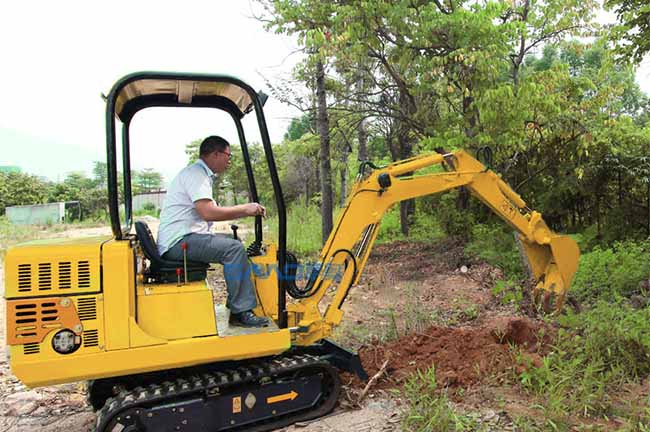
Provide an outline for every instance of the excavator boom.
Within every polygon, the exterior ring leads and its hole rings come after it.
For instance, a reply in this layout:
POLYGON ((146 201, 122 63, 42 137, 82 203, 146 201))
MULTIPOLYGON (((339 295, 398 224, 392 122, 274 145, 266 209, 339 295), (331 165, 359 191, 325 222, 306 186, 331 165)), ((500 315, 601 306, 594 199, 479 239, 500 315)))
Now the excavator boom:
POLYGON ((308 344, 327 336, 335 325, 339 324, 343 315, 341 307, 350 289, 359 279, 376 238, 382 217, 391 206, 399 201, 442 192, 461 187, 465 187, 516 231, 530 270, 536 282, 535 297, 539 300, 539 294, 546 291, 545 300, 549 300, 549 295, 556 295, 556 310, 561 308, 578 266, 579 250, 575 241, 568 236, 555 233, 549 229, 539 213, 528 208, 525 201, 495 173, 465 151, 461 150, 444 155, 435 153, 403 160, 373 171, 367 175, 361 172, 339 217, 320 255, 321 264, 316 275, 312 277, 301 302, 289 305, 288 309, 302 317, 299 327, 310 329, 298 337, 300 343, 308 344), (334 297, 322 318, 317 306, 333 283, 338 283, 334 297), (423 169, 437 165, 443 168, 435 172, 417 173, 423 169))

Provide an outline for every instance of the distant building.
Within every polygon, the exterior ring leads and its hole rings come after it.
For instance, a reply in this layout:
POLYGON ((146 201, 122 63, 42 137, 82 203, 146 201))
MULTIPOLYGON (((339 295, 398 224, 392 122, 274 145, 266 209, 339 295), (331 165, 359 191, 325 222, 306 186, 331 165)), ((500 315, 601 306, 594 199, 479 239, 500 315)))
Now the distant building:
POLYGON ((166 191, 164 189, 159 191, 147 192, 138 194, 133 196, 132 201, 132 205, 133 211, 139 211, 143 209, 146 204, 153 204, 157 210, 162 208, 162 204, 166 195, 166 191))
POLYGON ((81 211, 79 201, 70 201, 66 202, 59 202, 44 204, 14 206, 6 207, 5 215, 11 223, 18 225, 47 225, 63 223, 69 219, 66 215, 74 214, 75 219, 81 219, 81 211))

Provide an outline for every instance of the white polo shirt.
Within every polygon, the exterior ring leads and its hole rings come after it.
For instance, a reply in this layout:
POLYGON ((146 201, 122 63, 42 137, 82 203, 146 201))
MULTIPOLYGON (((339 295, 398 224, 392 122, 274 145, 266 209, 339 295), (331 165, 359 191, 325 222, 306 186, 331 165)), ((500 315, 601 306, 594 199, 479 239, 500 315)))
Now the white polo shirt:
POLYGON ((160 217, 160 224, 158 232, 158 250, 161 256, 187 234, 192 233, 209 233, 213 222, 208 222, 201 218, 196 209, 194 203, 202 199, 209 199, 213 201, 213 185, 216 175, 200 158, 197 162, 182 169, 170 184, 162 206, 160 217))

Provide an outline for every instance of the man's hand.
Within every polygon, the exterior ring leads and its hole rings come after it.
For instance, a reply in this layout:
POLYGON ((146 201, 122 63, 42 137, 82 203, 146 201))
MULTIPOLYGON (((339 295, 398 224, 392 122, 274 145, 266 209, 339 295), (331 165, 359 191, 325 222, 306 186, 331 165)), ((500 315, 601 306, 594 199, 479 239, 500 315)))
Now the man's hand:
POLYGON ((266 216, 266 208, 257 203, 250 203, 227 207, 217 206, 214 201, 207 199, 203 199, 195 202, 195 208, 200 217, 207 221, 220 221, 231 220, 249 216, 266 216))
POLYGON ((258 203, 249 203, 244 205, 246 214, 248 216, 261 216, 265 217, 266 215, 266 211, 265 207, 264 207, 258 203))

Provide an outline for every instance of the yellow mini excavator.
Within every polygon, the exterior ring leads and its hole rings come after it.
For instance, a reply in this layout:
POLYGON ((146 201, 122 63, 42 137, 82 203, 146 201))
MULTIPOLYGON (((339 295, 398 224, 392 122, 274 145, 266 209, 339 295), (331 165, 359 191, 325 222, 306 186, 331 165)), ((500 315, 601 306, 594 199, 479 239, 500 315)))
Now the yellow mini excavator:
POLYGON ((333 409, 340 392, 339 369, 366 377, 358 356, 326 339, 343 318, 342 307, 351 288, 359 281, 386 209, 402 200, 464 187, 516 230, 533 277, 537 280, 537 293, 554 293, 560 307, 577 268, 579 252, 575 241, 551 231, 538 213, 527 208, 526 203, 493 172, 463 150, 447 154, 426 154, 380 167, 364 162, 346 203, 320 255, 319 262, 302 282, 296 279, 298 261, 286 248, 286 218, 285 205, 262 108, 266 97, 238 79, 229 76, 174 73, 143 72, 129 75, 116 82, 106 99, 106 134, 109 202, 112 236, 80 239, 60 239, 27 243, 11 248, 6 255, 6 334, 12 372, 25 384, 32 387, 87 380, 89 401, 97 412, 97 432, 170 431, 265 431, 326 414, 333 409), (253 268, 252 277, 259 302, 255 313, 270 318, 272 325, 258 330, 228 326, 228 309, 213 304, 213 295, 206 281, 206 263, 168 261, 159 256, 147 225, 138 221, 132 234, 129 127, 136 113, 149 107, 210 107, 228 112, 237 127, 251 198, 259 199, 241 119, 249 112, 255 113, 268 166, 279 219, 278 244, 264 240, 260 216, 255 221, 255 238, 247 249, 253 268), (124 212, 118 210, 117 128, 121 134, 124 212), (331 298, 331 304, 319 307, 324 298, 331 298), (334 291, 333 297, 323 297, 328 290, 334 291))

